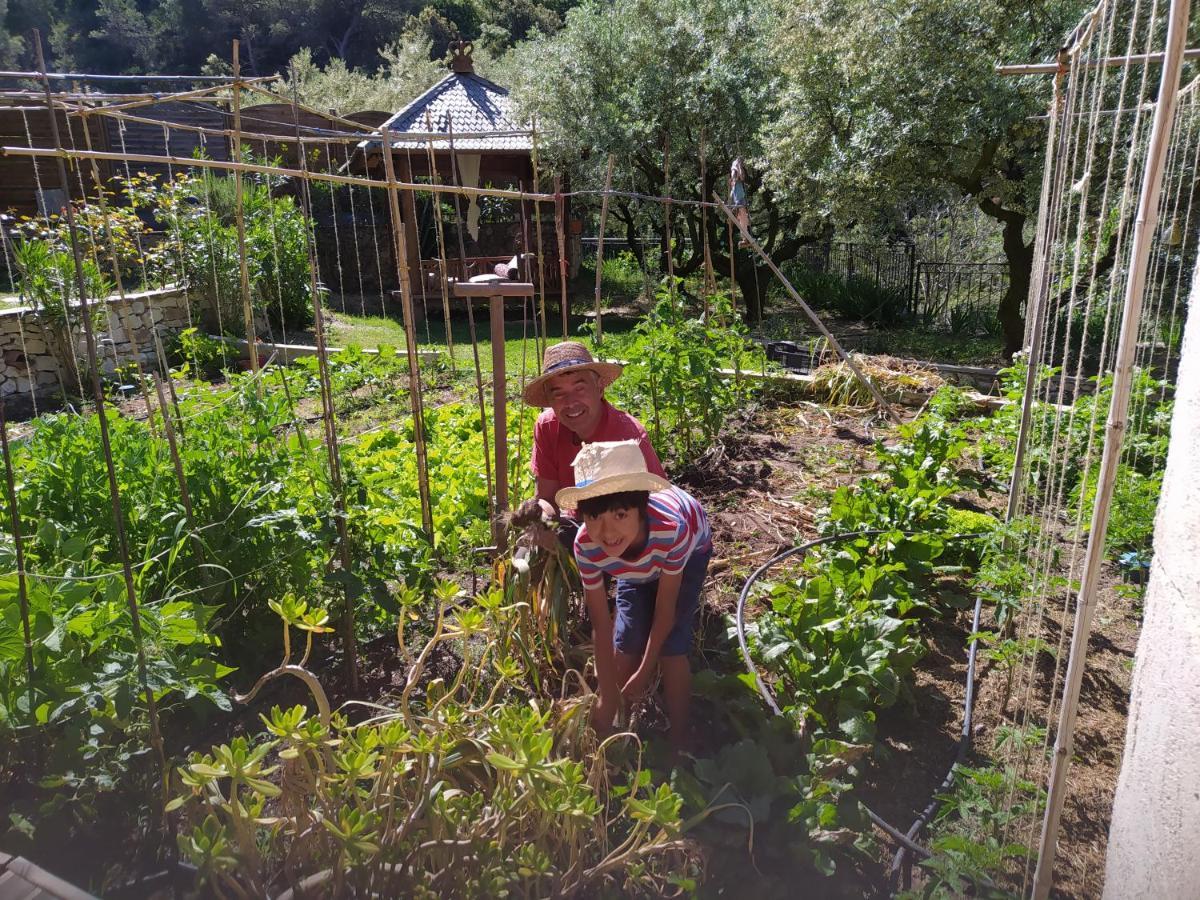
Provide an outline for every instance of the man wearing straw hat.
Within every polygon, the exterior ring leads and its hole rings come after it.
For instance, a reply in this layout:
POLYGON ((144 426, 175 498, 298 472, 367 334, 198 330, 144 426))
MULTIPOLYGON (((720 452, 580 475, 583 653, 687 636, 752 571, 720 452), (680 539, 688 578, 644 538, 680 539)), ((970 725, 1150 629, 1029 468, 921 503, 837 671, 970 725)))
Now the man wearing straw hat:
MULTIPOLYGON (((641 423, 634 417, 612 406, 604 397, 604 390, 622 373, 621 365, 596 361, 584 345, 574 341, 564 341, 546 348, 541 376, 528 382, 522 397, 531 406, 546 407, 535 425, 531 468, 536 479, 536 497, 522 504, 514 516, 514 522, 520 523, 553 518, 559 514, 554 505, 557 491, 576 485, 572 463, 585 442, 635 440, 642 452, 648 471, 665 479, 665 472, 641 423)), ((571 519, 561 519, 564 542, 573 539, 575 524, 571 519)), ((554 539, 545 529, 535 526, 537 543, 548 546, 554 539)))
POLYGON ((637 701, 649 690, 660 668, 672 748, 678 752, 686 743, 691 686, 688 657, 701 592, 713 550, 710 527, 699 501, 649 470, 638 440, 586 443, 574 460, 575 486, 560 489, 555 498, 562 509, 577 509, 582 521, 573 547, 592 624, 598 699, 592 711, 592 725, 603 734, 611 728, 619 706, 637 701), (610 617, 605 576, 616 580, 615 617, 610 617))

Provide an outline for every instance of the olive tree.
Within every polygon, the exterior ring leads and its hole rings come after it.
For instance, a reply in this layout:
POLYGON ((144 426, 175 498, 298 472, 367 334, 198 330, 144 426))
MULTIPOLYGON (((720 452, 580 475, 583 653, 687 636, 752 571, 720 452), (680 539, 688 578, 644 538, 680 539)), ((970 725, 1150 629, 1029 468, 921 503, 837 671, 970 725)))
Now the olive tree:
POLYGON ((766 124, 764 143, 768 183, 789 203, 810 214, 826 213, 839 222, 876 220, 919 196, 949 189, 969 198, 1000 225, 1010 284, 998 310, 1007 354, 1019 348, 1023 339, 1022 304, 1028 291, 1033 257, 1033 226, 1037 209, 1051 80, 1040 76, 1006 78, 995 73, 997 63, 1049 59, 1088 5, 1087 0, 1040 0, 1030 3, 994 0, 811 0, 803 4, 782 4, 779 9, 779 37, 772 47, 783 85, 779 116, 766 124))
MULTIPOLYGON (((571 176, 574 187, 601 187, 609 154, 615 157, 614 187, 659 197, 696 200, 727 189, 726 177, 732 157, 741 155, 751 162, 748 180, 754 234, 778 262, 793 257, 806 238, 796 209, 780 202, 780 191, 752 161, 761 155, 763 130, 775 113, 781 82, 767 48, 774 35, 775 17, 767 6, 745 0, 621 0, 609 3, 593 0, 570 11, 560 32, 518 45, 507 61, 515 74, 514 96, 523 115, 537 117, 543 151, 571 176), (701 184, 701 146, 707 163, 701 184)), ((695 205, 674 205, 672 239, 666 239, 661 205, 614 198, 608 214, 623 225, 637 253, 637 235, 647 229, 663 235, 659 253, 674 253, 675 273, 685 276, 703 267, 703 214, 695 205)), ((747 250, 736 250, 735 272, 751 318, 757 319, 771 275, 747 250)), ((717 211, 707 215, 708 240, 718 274, 730 271, 725 221, 717 211)))

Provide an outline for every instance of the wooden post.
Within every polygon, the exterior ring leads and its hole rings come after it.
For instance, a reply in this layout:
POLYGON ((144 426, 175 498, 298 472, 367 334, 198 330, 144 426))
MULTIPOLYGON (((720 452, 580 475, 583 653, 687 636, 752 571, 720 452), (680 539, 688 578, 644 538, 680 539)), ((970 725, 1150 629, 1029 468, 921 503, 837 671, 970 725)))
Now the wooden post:
POLYGON ((1104 555, 1110 511, 1127 419, 1150 248, 1158 222, 1158 206, 1177 96, 1190 10, 1190 0, 1171 0, 1166 52, 1152 125, 1131 248, 1129 278, 1127 282, 1112 389, 1112 395, 1080 587, 1077 598, 1075 622, 1047 794, 1047 803, 1038 853, 1033 896, 1039 900, 1050 896, 1060 819, 1066 796, 1066 780, 1073 748, 1075 722, 1104 555))
POLYGON ((394 169, 390 132, 385 128, 380 128, 380 135, 387 186, 387 190, 395 240, 398 283, 402 288, 402 312, 405 332, 409 377, 410 404, 417 461, 419 498, 421 504, 423 527, 432 546, 436 540, 432 517, 423 413, 423 404, 414 308, 406 239, 400 208, 399 190, 394 169))
POLYGON ((493 430, 495 461, 495 486, 496 498, 493 528, 497 546, 502 546, 501 540, 502 534, 501 516, 508 508, 507 412, 507 384, 505 350, 504 305, 505 299, 502 294, 489 297, 489 312, 492 362, 493 366, 493 430))
MULTIPOLYGON (((871 394, 884 413, 895 422, 900 422, 899 417, 874 384, 865 374, 853 359, 842 347, 820 318, 800 295, 753 236, 739 224, 739 230, 742 237, 767 265, 780 281, 793 300, 797 302, 822 334, 841 359, 871 394)), ((714 198, 717 206, 731 224, 736 222, 736 217, 714 192, 714 198)))
POLYGON ((664 205, 665 232, 664 237, 664 245, 666 256, 669 296, 673 299, 676 293, 674 273, 672 238, 672 210, 670 183, 670 133, 666 132, 664 136, 664 191, 666 198, 664 205))
POLYGON ((557 238, 559 255, 560 291, 561 295, 560 303, 562 323, 562 336, 564 340, 569 339, 569 318, 570 312, 568 296, 568 272, 565 230, 566 224, 564 220, 566 213, 565 199, 562 193, 562 181, 561 176, 555 176, 555 214, 557 238))
MULTIPOLYGON (((475 372, 477 401, 479 407, 480 423, 483 446, 483 458, 488 496, 488 512, 489 520, 494 520, 492 463, 489 448, 489 442, 481 368, 479 354, 473 302, 467 299, 468 326, 475 372)), ((461 210, 461 201, 457 194, 453 197, 462 278, 455 284, 456 294, 460 285, 466 282, 466 266, 465 243, 463 235, 464 221, 461 210)), ((453 116, 447 113, 447 124, 453 183, 457 186, 461 186, 462 180, 454 142, 453 116)))
MULTIPOLYGON (((447 279, 448 275, 444 238, 444 230, 441 209, 441 200, 439 195, 431 192, 430 198, 434 211, 435 224, 439 255, 438 263, 440 268, 438 276, 441 290, 447 346, 450 359, 450 367, 452 375, 456 372, 447 279)), ((430 175, 430 182, 435 185, 440 182, 432 142, 427 141, 426 145, 430 175)), ((427 110, 426 115, 427 131, 432 131, 431 117, 427 110)))
MULTIPOLYGON (((338 532, 338 556, 343 571, 349 573, 352 563, 350 554, 344 486, 341 478, 339 442, 337 437, 328 360, 323 309, 317 277, 315 240, 311 227, 311 199, 307 174, 307 157, 302 151, 299 155, 302 175, 300 197, 305 226, 305 234, 314 317, 314 330, 317 349, 319 383, 321 392, 322 418, 331 489, 333 496, 335 526, 338 532)), ((355 604, 353 596, 345 591, 341 627, 346 677, 352 691, 358 691, 358 677, 355 604)), ((299 118, 293 103, 293 120, 295 135, 299 138, 299 118)), ((293 77, 293 100, 297 89, 293 77)), ((248 344, 252 347, 254 342, 248 338, 248 344)))
POLYGON ((708 193, 707 184, 706 149, 706 131, 702 128, 700 134, 700 170, 701 184, 700 188, 701 212, 701 229, 703 244, 704 276, 704 285, 702 301, 706 321, 709 314, 710 295, 715 289, 715 276, 712 260, 708 228, 708 207, 703 202, 708 193))
MULTIPOLYGON (((252 372, 257 376, 259 365, 251 301, 245 233, 243 185, 243 175, 241 169, 235 169, 235 214, 237 230, 239 258, 240 286, 246 336, 252 372)), ((234 162, 240 164, 242 160, 241 144, 239 40, 234 39, 232 53, 233 70, 232 105, 234 124, 234 133, 232 145, 234 162)), ((262 382, 256 376, 255 381, 258 396, 262 396, 262 382)))
POLYGON ((611 153, 608 158, 604 190, 601 203, 595 267, 595 279, 594 308, 596 320, 596 340, 598 345, 603 339, 601 300, 603 252, 610 191, 615 162, 615 156, 611 153))
MULTIPOLYGON (((119 486, 113 458, 104 395, 100 381, 96 345, 79 244, 78 228, 73 203, 67 202, 64 208, 67 218, 76 284, 80 301, 80 309, 102 450, 105 461, 110 501, 130 620, 130 628, 134 643, 138 678, 147 706, 151 745, 156 752, 164 803, 168 789, 166 756, 159 722, 157 702, 149 683, 139 605, 134 582, 119 486)), ((57 159, 57 167, 61 187, 69 199, 69 183, 66 172, 63 150, 46 70, 40 33, 36 28, 33 32, 35 53, 39 70, 43 73, 43 84, 57 159)))
MULTIPOLYGON (((543 343, 549 344, 549 336, 547 324, 543 246, 543 233, 540 201, 534 199, 534 224, 535 222, 538 271, 539 308, 543 343)), ((531 161, 533 181, 533 190, 536 195, 540 190, 540 182, 537 131, 536 117, 531 124, 531 161)), ((538 357, 537 363, 539 374, 541 370, 542 358, 538 357)), ((564 332, 563 339, 567 338, 564 332)))

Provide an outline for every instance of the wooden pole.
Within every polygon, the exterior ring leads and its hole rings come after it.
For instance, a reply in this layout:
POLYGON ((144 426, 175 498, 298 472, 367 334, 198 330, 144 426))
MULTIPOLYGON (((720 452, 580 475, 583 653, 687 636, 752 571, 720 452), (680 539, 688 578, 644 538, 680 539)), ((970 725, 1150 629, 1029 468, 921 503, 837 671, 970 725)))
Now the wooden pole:
MULTIPOLYGON (((239 257, 240 286, 245 330, 251 366, 258 396, 262 397, 262 384, 258 377, 259 361, 256 343, 257 337, 254 325, 250 291, 244 216, 243 175, 240 170, 235 170, 235 212, 239 257)), ((232 144, 234 163, 242 163, 241 137, 239 40, 233 39, 232 60, 234 78, 232 106, 234 125, 234 136, 232 144)))
POLYGON ((603 335, 601 301, 603 254, 609 199, 609 193, 611 186, 615 162, 615 155, 610 154, 608 158, 604 190, 601 203, 595 269, 594 309, 596 321, 596 340, 598 345, 602 340, 603 335))
MULTIPOLYGON (((56 157, 75 160, 94 159, 121 162, 126 161, 211 169, 233 172, 253 173, 279 177, 378 188, 380 183, 367 178, 322 172, 308 172, 284 167, 198 158, 187 158, 164 155, 128 154, 104 151, 89 151, 21 146, 2 146, 0 151, 4 156, 23 157, 56 157)), ((409 191, 429 191, 436 193, 480 197, 491 197, 514 200, 535 200, 547 202, 554 200, 553 194, 523 193, 519 191, 489 188, 455 187, 447 185, 426 185, 397 182, 397 189, 409 191)))
MULTIPOLYGON (((823 335, 833 349, 861 383, 866 387, 885 414, 895 422, 900 422, 899 417, 877 388, 840 344, 818 316, 796 290, 790 282, 753 236, 737 222, 742 238, 759 256, 777 277, 793 300, 798 303, 809 318, 823 335)), ((714 192, 714 198, 718 207, 730 223, 736 223, 736 217, 714 192)))
MULTIPOLYGON (((439 253, 438 263, 440 267, 439 280, 441 291, 446 337, 452 375, 456 373, 456 369, 447 278, 448 274, 444 238, 444 229, 441 210, 441 201, 439 195, 431 193, 430 198, 434 211, 435 227, 439 253)), ((431 142, 426 142, 431 184, 438 184, 440 179, 431 142)), ((426 115, 427 129, 432 130, 431 116, 427 110, 426 115)))
POLYGON ((1076 604, 1076 615, 1056 738, 1032 896, 1042 900, 1050 895, 1060 819, 1066 796, 1066 778, 1071 762, 1075 724, 1105 550, 1110 511, 1128 416, 1133 372, 1150 250, 1157 224, 1164 167, 1172 129, 1190 10, 1190 0, 1172 0, 1168 25, 1166 52, 1150 136, 1131 248, 1129 279, 1127 283, 1112 389, 1112 395, 1080 587, 1076 604))
POLYGON ((666 198, 664 205, 664 247, 666 256, 669 296, 673 299, 676 293, 674 270, 672 239, 673 211, 670 193, 670 132, 665 132, 664 137, 664 148, 663 152, 664 166, 664 191, 666 198))
POLYGON ((570 333, 569 326, 570 309, 568 295, 568 278, 567 255, 565 231, 565 199, 561 193, 562 183, 561 176, 555 176, 555 215, 559 260, 560 284, 560 303, 562 323, 562 335, 564 340, 568 338, 570 333))
MULTIPOLYGON (((544 344, 548 344, 549 336, 547 323, 543 245, 543 233, 540 202, 542 198, 536 194, 540 189, 540 178, 536 119, 532 121, 531 140, 531 160, 534 194, 530 196, 534 201, 534 214, 538 267, 539 306, 542 336, 544 344)), ((541 372, 542 358, 537 359, 537 371, 541 372)), ((567 339, 565 333, 562 339, 567 339)))
POLYGON ((508 509, 507 411, 507 385, 505 352, 504 295, 489 297, 489 311, 493 373, 493 427, 495 458, 495 483, 496 503, 492 523, 496 546, 503 546, 502 514, 508 509))
MULTIPOLYGON (((1101 59, 1082 61, 1082 65, 1092 67, 1116 67, 1145 64, 1161 64, 1167 56, 1161 52, 1155 53, 1105 57, 1101 59)), ((999 65, 994 68, 998 74, 1008 76, 1041 75, 1052 75, 1062 71, 1057 63, 1041 63, 1037 64, 1021 64, 999 65)), ((1183 51, 1182 58, 1186 60, 1200 59, 1200 48, 1191 48, 1183 51)))
MULTIPOLYGON (((495 523, 492 466, 480 360, 479 356, 476 325, 474 315, 474 299, 466 298, 469 334, 471 340, 483 449, 483 458, 488 498, 488 520, 495 523)), ((461 201, 458 194, 454 194, 455 221, 461 271, 460 282, 466 282, 467 263, 463 233, 464 221, 461 210, 461 201)), ((452 182, 456 186, 461 186, 462 180, 455 147, 452 115, 447 113, 452 182)))
POLYGON ((421 379, 419 364, 419 349, 415 321, 415 312, 408 256, 406 225, 401 216, 399 191, 392 155, 390 135, 384 127, 379 133, 386 150, 383 157, 396 251, 396 262, 398 282, 401 290, 402 313, 405 332, 409 378, 410 409, 413 420, 413 430, 417 461, 418 487, 423 526, 431 545, 435 546, 435 534, 431 507, 421 379))
MULTIPOLYGON (((710 296, 715 289, 715 275, 713 267, 708 228, 708 205, 702 202, 701 208, 701 230, 703 243, 704 277, 704 286, 702 300, 705 319, 709 316, 710 296)), ((706 131, 702 128, 700 134, 700 176, 701 180, 700 199, 703 201, 708 192, 707 181, 706 152, 706 131)))
POLYGON ((1049 204, 1051 183, 1054 179, 1054 161, 1068 132, 1064 129, 1059 133, 1059 105, 1062 100, 1060 76, 1055 79, 1046 152, 1043 167, 1043 179, 1035 241, 1033 279, 1027 302, 1027 372, 1014 456, 1005 521, 1010 522, 1018 515, 1024 492, 1024 465, 1032 419, 1032 411, 1041 365, 1042 342, 1048 302, 1048 272, 1050 257, 1047 241, 1051 241, 1049 204))
MULTIPOLYGON (((118 481, 113 458, 104 395, 100 381, 95 337, 88 298, 73 203, 67 202, 64 207, 67 218, 76 281, 80 302, 80 310, 101 442, 101 448, 105 461, 111 507, 130 618, 131 633, 134 641, 138 678, 147 706, 151 745, 157 753, 164 803, 168 787, 166 756, 160 728, 157 703, 149 683, 139 605, 134 582, 118 481)), ((54 109, 50 96, 49 79, 43 79, 54 145, 59 154, 57 165, 60 185, 69 198, 69 184, 62 155, 62 145, 54 109)), ((39 30, 32 31, 38 70, 46 71, 39 30)))
MULTIPOLYGON (((314 315, 314 331, 317 348, 318 370, 322 407, 322 418, 334 511, 335 526, 338 532, 338 553, 342 571, 349 573, 352 564, 346 519, 347 512, 340 468, 340 455, 333 404, 323 309, 317 275, 315 240, 312 230, 311 198, 308 178, 304 177, 301 182, 300 198, 305 225, 306 248, 308 253, 310 284, 314 315)), ((352 691, 358 691, 358 679, 355 602, 350 592, 345 591, 341 630, 347 681, 352 691)), ((307 159, 305 154, 299 153, 302 174, 307 175, 307 159)), ((298 135, 298 116, 293 108, 293 120, 298 135)), ((415 432, 419 423, 414 423, 415 432)))

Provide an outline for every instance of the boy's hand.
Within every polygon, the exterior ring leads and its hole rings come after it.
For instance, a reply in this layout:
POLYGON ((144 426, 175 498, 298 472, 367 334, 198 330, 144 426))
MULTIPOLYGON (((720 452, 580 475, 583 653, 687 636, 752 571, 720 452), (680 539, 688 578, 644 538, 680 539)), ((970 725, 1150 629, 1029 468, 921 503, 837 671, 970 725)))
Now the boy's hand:
POLYGON ((613 732, 613 723, 617 715, 619 704, 616 698, 610 698, 601 692, 592 707, 590 721, 592 727, 602 739, 613 732))
POLYGON ((649 690, 652 677, 652 670, 648 670, 643 667, 639 667, 622 688, 622 697, 626 703, 630 704, 643 698, 649 690))

